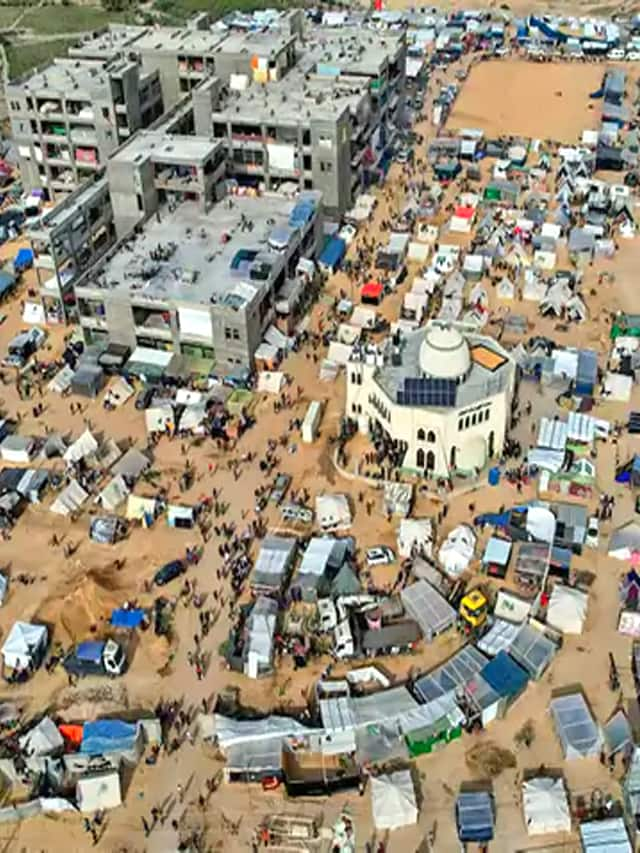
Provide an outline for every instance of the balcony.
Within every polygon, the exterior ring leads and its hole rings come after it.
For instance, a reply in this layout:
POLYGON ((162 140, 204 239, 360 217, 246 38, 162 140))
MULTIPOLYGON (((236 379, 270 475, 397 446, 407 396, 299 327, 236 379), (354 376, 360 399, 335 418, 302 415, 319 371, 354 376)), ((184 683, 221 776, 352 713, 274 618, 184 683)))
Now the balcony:
POLYGON ((157 165, 155 171, 155 184, 156 188, 160 188, 174 190, 184 192, 201 192, 203 188, 203 182, 197 170, 191 167, 185 167, 157 165))

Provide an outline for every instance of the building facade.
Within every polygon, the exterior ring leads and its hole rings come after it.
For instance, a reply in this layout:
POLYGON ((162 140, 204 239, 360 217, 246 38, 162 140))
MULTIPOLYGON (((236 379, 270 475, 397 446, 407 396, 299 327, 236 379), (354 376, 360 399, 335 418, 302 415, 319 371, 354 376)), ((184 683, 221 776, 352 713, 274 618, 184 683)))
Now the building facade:
POLYGON ((105 63, 66 59, 58 60, 44 69, 21 79, 10 81, 6 88, 6 96, 10 114, 12 135, 17 147, 24 190, 43 189, 50 200, 59 201, 103 167, 111 153, 140 128, 148 126, 163 113, 163 103, 158 72, 145 73, 135 61, 117 58, 105 63))
POLYGON ((515 365, 508 353, 493 339, 468 331, 464 327, 432 321, 427 327, 390 339, 382 351, 358 349, 347 367, 346 415, 357 421, 361 431, 385 440, 399 455, 402 469, 423 476, 447 477, 456 473, 472 475, 482 469, 489 460, 501 454, 509 421, 515 380, 515 365))

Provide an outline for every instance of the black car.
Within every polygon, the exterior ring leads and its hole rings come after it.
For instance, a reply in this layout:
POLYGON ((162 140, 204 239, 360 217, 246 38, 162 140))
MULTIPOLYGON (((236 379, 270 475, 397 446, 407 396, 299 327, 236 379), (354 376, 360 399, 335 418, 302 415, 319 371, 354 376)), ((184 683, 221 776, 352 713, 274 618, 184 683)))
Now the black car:
POLYGON ((153 583, 158 586, 163 586, 186 572, 187 568, 186 563, 181 560, 175 560, 168 563, 158 570, 154 576, 153 583))
POLYGON ((155 386, 147 386, 142 390, 140 391, 135 401, 135 408, 138 410, 144 410, 149 407, 157 390, 155 386))

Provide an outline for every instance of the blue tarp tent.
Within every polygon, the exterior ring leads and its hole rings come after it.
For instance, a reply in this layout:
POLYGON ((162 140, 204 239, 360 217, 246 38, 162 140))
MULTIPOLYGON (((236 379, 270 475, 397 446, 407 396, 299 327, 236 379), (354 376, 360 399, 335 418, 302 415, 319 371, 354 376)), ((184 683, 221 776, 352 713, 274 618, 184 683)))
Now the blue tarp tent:
POLYGON ((137 733, 136 725, 117 720, 98 720, 90 722, 85 722, 83 726, 83 737, 80 751, 84 754, 99 755, 110 752, 132 750, 135 745, 137 733))
POLYGON ((341 237, 332 237, 326 244, 318 259, 320 266, 334 273, 339 266, 346 253, 346 243, 341 237))
POLYGON ((575 389, 576 394, 584 396, 592 396, 597 381, 598 369, 598 365, 597 352, 590 350, 580 350, 578 356, 577 372, 576 376, 575 389))
POLYGON ((18 272, 28 269, 33 265, 34 258, 34 254, 32 250, 26 247, 19 250, 14 260, 14 269, 18 272))
POLYGON ((501 697, 517 697, 526 687, 529 679, 527 673, 503 650, 484 667, 480 674, 486 683, 501 697))
POLYGON ((568 36, 560 31, 555 29, 542 19, 532 15, 529 20, 530 26, 538 30, 549 39, 563 43, 568 40, 568 36))
POLYGON ((124 609, 120 608, 113 611, 111 617, 111 623, 114 627, 131 628, 138 628, 143 621, 145 613, 144 609, 124 609))
POLYGON ((14 276, 10 273, 6 271, 0 271, 0 298, 8 294, 13 288, 15 284, 16 280, 14 276))
POLYGON ((460 793, 456 802, 456 818, 459 841, 464 842, 486 843, 492 840, 494 833, 494 815, 491 795, 487 792, 481 791, 477 792, 468 792, 460 793))

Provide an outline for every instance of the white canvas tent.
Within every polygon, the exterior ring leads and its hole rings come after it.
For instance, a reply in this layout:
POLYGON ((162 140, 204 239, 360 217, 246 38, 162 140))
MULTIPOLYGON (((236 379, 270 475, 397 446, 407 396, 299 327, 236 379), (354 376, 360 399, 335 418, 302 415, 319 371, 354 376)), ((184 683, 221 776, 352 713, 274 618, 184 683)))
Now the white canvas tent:
POLYGON ((76 463, 96 453, 98 449, 98 443, 92 434, 88 429, 83 432, 79 438, 68 447, 64 454, 64 459, 69 463, 76 463))
POLYGON ((95 503, 99 503, 103 509, 114 512, 127 498, 130 491, 122 475, 118 475, 110 480, 103 490, 101 491, 95 499, 95 503))
POLYGON ((65 365, 53 378, 48 384, 47 389, 53 392, 61 394, 71 387, 72 377, 73 379, 74 371, 70 366, 65 365))
POLYGON ((94 813, 99 810, 116 808, 122 804, 120 777, 118 771, 114 770, 84 776, 78 779, 76 786, 76 798, 80 811, 86 813, 94 813))
POLYGON ((547 613, 547 622, 551 627, 564 634, 581 634, 586 617, 588 601, 587 594, 577 589, 556 584, 553 589, 549 602, 547 613))
POLYGON ((440 564, 447 575, 452 578, 457 578, 467 569, 473 557, 477 538, 471 527, 465 524, 461 524, 454 528, 449 534, 439 549, 438 557, 440 564))
POLYGON ((318 524, 323 531, 340 530, 348 529, 351 525, 352 521, 351 512, 347 497, 343 494, 330 494, 316 496, 315 508, 316 518, 318 524))
POLYGON ((371 796, 374 825, 377 830, 392 830, 411 825, 416 825, 418 818, 417 802, 410 770, 402 770, 393 773, 371 778, 371 796))
POLYGON ((146 497, 130 494, 128 498, 126 513, 126 519, 133 519, 142 520, 146 517, 154 518, 156 509, 156 499, 151 497, 146 497))
POLYGON ((69 484, 58 496, 49 509, 55 513, 61 515, 66 516, 73 512, 77 511, 88 498, 88 494, 74 478, 69 484))
POLYGON ((284 384, 285 380, 284 373, 280 371, 262 371, 258 373, 257 391, 261 393, 279 394, 284 384))
POLYGON ((571 818, 565 785, 561 778, 540 777, 523 782, 523 805, 525 825, 529 836, 565 832, 571 832, 571 818))
POLYGON ((12 626, 1 649, 4 665, 9 668, 26 670, 32 665, 36 664, 46 649, 48 638, 47 628, 43 625, 33 624, 17 620, 12 626))
POLYGON ((399 555, 406 558, 410 557, 414 548, 419 552, 422 551, 426 556, 431 557, 433 545, 433 526, 430 518, 422 519, 402 519, 398 531, 397 538, 399 555))

